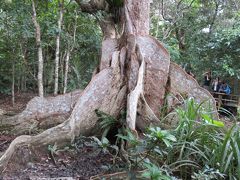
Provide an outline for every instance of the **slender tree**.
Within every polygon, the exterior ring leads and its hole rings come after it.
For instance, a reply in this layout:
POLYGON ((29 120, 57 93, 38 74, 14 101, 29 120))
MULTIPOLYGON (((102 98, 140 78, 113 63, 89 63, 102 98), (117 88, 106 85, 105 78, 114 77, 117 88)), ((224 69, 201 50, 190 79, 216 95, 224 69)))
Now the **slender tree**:
POLYGON ((32 0, 32 8, 33 12, 32 16, 32 20, 34 24, 35 28, 36 43, 38 51, 38 88, 39 96, 42 97, 43 97, 44 93, 43 86, 43 62, 44 64, 43 55, 41 39, 41 31, 39 23, 37 21, 37 17, 35 5, 34 0, 32 0))
POLYGON ((66 51, 65 65, 64 80, 64 87, 63 94, 65 94, 67 90, 68 82, 68 78, 69 64, 70 56, 74 48, 76 39, 77 22, 77 18, 78 16, 76 11, 75 16, 75 21, 73 29, 74 29, 73 32, 73 42, 68 41, 68 47, 66 51))
POLYGON ((59 71, 59 62, 60 46, 60 38, 62 26, 63 16, 63 12, 64 0, 59 0, 58 2, 59 8, 59 12, 58 27, 56 39, 56 45, 55 62, 55 73, 54 90, 54 95, 56 96, 58 93, 58 87, 59 71))
POLYGON ((15 104, 15 61, 13 61, 12 64, 12 93, 11 91, 12 97, 12 105, 14 108, 15 104))

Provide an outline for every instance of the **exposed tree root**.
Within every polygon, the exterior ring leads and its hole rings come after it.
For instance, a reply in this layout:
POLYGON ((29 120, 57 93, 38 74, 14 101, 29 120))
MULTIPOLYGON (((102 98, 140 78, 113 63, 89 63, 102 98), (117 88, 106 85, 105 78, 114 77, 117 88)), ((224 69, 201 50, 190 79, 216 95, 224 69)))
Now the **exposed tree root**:
POLYGON ((138 113, 136 124, 137 128, 144 132, 149 125, 152 125, 159 126, 165 129, 170 127, 165 124, 161 123, 159 118, 155 115, 153 111, 150 107, 145 99, 145 98, 142 93, 138 102, 138 106, 137 115, 138 113))
POLYGON ((145 67, 145 62, 143 58, 142 63, 139 69, 138 80, 137 84, 134 90, 129 93, 127 103, 127 119, 126 119, 128 126, 131 130, 135 130, 136 122, 137 111, 137 107, 140 95, 143 93, 143 82, 145 67))
POLYGON ((126 94, 126 87, 122 85, 122 80, 120 75, 119 60, 119 52, 118 55, 114 55, 112 61, 112 67, 106 68, 99 73, 94 77, 90 83, 82 93, 71 115, 68 120, 61 124, 57 126, 47 130, 40 134, 36 136, 21 136, 17 138, 12 142, 10 146, 4 154, 0 159, 0 168, 2 171, 6 167, 8 162, 11 158, 18 148, 25 146, 37 146, 37 147, 55 143, 63 143, 72 139, 80 134, 87 135, 95 133, 92 131, 96 124, 98 119, 95 113, 95 109, 98 109, 112 115, 119 114, 121 110, 121 106, 126 94), (117 108, 112 104, 118 104, 117 108))
POLYGON ((137 40, 137 46, 139 49, 145 60, 146 64, 146 68, 144 80, 144 96, 149 106, 157 117, 161 116, 160 115, 160 109, 164 103, 167 81, 168 81, 168 77, 170 64, 170 56, 166 49, 162 46, 162 44, 150 36, 138 36, 136 42, 137 40))
POLYGON ((18 137, 11 143, 9 147, 1 157, 0 160, 0 172, 5 170, 7 167, 8 162, 17 151, 20 148, 27 146, 27 147, 30 146, 38 147, 45 146, 49 144, 60 143, 60 142, 63 143, 70 140, 71 138, 69 131, 70 133, 70 127, 68 121, 65 122, 55 127, 47 130, 40 134, 36 136, 32 136, 24 135, 18 137))
POLYGON ((124 56, 126 59, 126 48, 122 48, 121 51, 112 51, 110 63, 105 63, 102 65, 103 69, 99 73, 94 76, 89 84, 81 94, 78 99, 69 119, 57 126, 47 130, 36 136, 21 136, 15 139, 5 153, 0 159, 0 169, 3 170, 14 153, 20 148, 24 146, 36 147, 56 143, 63 143, 72 140, 79 135, 92 135, 97 124, 98 119, 95 113, 96 108, 97 109, 115 117, 119 115, 121 110, 126 108, 126 99, 127 97, 127 124, 134 132, 136 127, 143 130, 151 124, 158 125, 160 121, 159 118, 159 109, 162 107, 165 96, 166 89, 170 88, 170 92, 175 93, 186 93, 190 96, 193 96, 197 99, 201 100, 203 96, 211 99, 211 95, 207 93, 197 85, 195 81, 187 76, 183 71, 173 64, 170 66, 170 56, 160 43, 149 36, 135 36, 127 46, 128 48, 131 44, 135 44, 131 50, 131 59, 138 68, 131 68, 127 78, 123 76, 124 69, 127 58, 124 62, 124 56), (178 85, 175 79, 178 79, 175 73, 179 73, 182 77, 181 81, 189 84, 190 88, 196 89, 192 95, 192 90, 187 91, 183 88, 186 84, 178 85), (167 82, 170 77, 171 87, 167 87, 167 82), (129 91, 128 97, 127 90, 129 91), (187 79, 186 81, 182 79, 187 79))
POLYGON ((1 119, 0 123, 0 127, 7 126, 10 128, 13 134, 22 134, 33 130, 34 128, 39 127, 44 128, 44 127, 48 128, 56 125, 61 123, 66 120, 69 116, 77 101, 77 100, 81 94, 82 90, 78 90, 67 94, 54 97, 50 97, 46 98, 36 97, 29 101, 25 110, 19 114, 15 116, 3 119, 1 119))
POLYGON ((176 64, 171 62, 170 68, 169 77, 170 84, 168 88, 169 95, 168 98, 168 108, 172 108, 177 105, 176 104, 175 105, 176 101, 174 103, 174 99, 176 100, 178 96, 181 96, 185 98, 190 98, 190 97, 194 98, 196 102, 200 103, 205 102, 204 106, 211 112, 214 118, 219 119, 217 110, 216 106, 216 102, 212 95, 211 95, 209 91, 199 86, 198 82, 191 76, 186 73, 183 69, 176 64))

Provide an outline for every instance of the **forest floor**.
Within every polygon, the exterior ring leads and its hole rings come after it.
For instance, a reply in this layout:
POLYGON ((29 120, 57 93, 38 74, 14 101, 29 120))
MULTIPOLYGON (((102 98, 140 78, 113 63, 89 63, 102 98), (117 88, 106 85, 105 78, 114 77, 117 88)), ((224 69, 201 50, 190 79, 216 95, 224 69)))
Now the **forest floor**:
POLYGON ((12 99, 10 95, 6 95, 0 94, 0 111, 2 110, 6 112, 8 113, 6 114, 13 114, 13 115, 18 113, 25 109, 26 105, 32 98, 36 96, 36 94, 30 93, 20 93, 22 94, 16 93, 15 96, 15 104, 16 105, 12 106, 12 99))
MULTIPOLYGON (((28 162, 23 166, 14 167, 14 164, 11 164, 4 173, 0 176, 0 180, 5 180, 40 179, 58 178, 67 179, 79 179, 84 180, 96 175, 109 173, 113 172, 113 159, 111 154, 103 151, 98 147, 96 143, 88 143, 89 139, 84 141, 80 140, 76 141, 73 146, 57 155, 55 153, 54 158, 50 155, 49 151, 41 154, 37 161, 33 162, 28 162)), ((11 96, 4 96, 0 94, 0 116, 2 111, 9 115, 14 115, 22 111, 26 106, 27 102, 35 96, 34 94, 24 93, 26 94, 17 94, 15 101, 16 102, 14 107, 12 107, 11 100, 11 96)), ((11 142, 15 137, 10 135, 5 134, 0 132, 0 155, 6 150, 11 142)))
MULTIPOLYGON (((44 153, 40 153, 38 160, 34 162, 30 161, 23 166, 19 167, 14 167, 14 164, 12 164, 8 167, 6 172, 0 176, 0 180, 5 180, 32 179, 42 179, 57 178, 64 177, 70 179, 82 179, 80 180, 89 179, 93 176, 101 174, 107 174, 119 171, 119 167, 121 167, 122 162, 118 161, 114 164, 113 162, 114 160, 113 156, 109 153, 103 152, 101 148, 89 138, 86 140, 79 139, 75 142, 74 146, 70 146, 70 149, 63 151, 57 155, 55 154, 53 158, 48 151, 44 153)), ((26 106, 29 100, 33 98, 36 94, 27 93, 22 94, 16 94, 15 105, 16 106, 12 107, 11 100, 11 96, 4 96, 0 94, 0 116, 2 111, 9 115, 14 115, 22 111, 26 106)), ((15 137, 10 135, 0 132, 0 155, 6 150, 11 142, 15 137)), ((225 116, 221 116, 221 120, 224 121, 226 127, 230 127, 232 123, 229 118, 225 116)))
MULTIPOLYGON (((18 179, 22 180, 29 179, 31 180, 40 179, 59 178, 64 179, 77 179, 84 180, 96 175, 107 174, 113 172, 113 159, 111 153, 103 152, 100 148, 96 146, 92 146, 92 143, 88 144, 87 143, 77 142, 74 147, 65 150, 57 153, 58 155, 51 156, 50 153, 39 153, 37 160, 34 161, 24 162, 24 165, 18 162, 19 158, 17 158, 13 162, 18 161, 17 167, 14 167, 15 162, 8 166, 7 170, 0 176, 0 180, 13 180, 18 179)), ((4 150, 6 148, 1 148, 0 151, 4 150)), ((6 145, 10 145, 7 142, 6 145)), ((0 141, 1 144, 1 138, 0 141)), ((27 150, 24 151, 27 152, 27 150)))

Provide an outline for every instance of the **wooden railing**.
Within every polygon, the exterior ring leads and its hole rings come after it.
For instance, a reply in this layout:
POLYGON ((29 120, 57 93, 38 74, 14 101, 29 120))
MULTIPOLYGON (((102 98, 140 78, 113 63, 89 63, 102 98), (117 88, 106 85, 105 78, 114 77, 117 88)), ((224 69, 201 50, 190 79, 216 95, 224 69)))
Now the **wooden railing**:
POLYGON ((212 93, 212 94, 215 99, 217 104, 217 106, 218 110, 221 106, 225 106, 237 108, 240 107, 240 95, 233 95, 235 94, 226 95, 225 93, 213 92, 212 93))

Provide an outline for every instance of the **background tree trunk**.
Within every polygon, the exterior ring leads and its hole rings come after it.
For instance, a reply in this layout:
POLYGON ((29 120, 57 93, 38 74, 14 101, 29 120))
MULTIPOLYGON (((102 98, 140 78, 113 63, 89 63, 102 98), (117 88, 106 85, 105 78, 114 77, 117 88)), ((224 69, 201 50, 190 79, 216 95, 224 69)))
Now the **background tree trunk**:
POLYGON ((39 96, 42 97, 43 97, 44 93, 43 86, 43 63, 44 63, 43 59, 43 55, 41 43, 41 33, 40 26, 37 21, 37 18, 35 5, 34 0, 32 0, 32 8, 33 12, 32 19, 35 27, 36 41, 37 46, 38 50, 38 88, 39 96))
POLYGON ((65 61, 65 65, 64 80, 64 85, 63 94, 65 94, 67 90, 67 89, 68 81, 67 83, 68 79, 68 74, 69 66, 70 52, 71 51, 67 50, 65 61))
POLYGON ((64 79, 64 86, 63 93, 64 95, 67 91, 68 81, 68 76, 69 66, 70 56, 74 48, 76 39, 77 22, 77 18, 78 16, 76 11, 75 17, 75 21, 73 35, 73 42, 69 42, 68 41, 68 46, 66 54, 65 63, 64 79), (72 47, 70 44, 72 43, 72 47))
POLYGON ((11 91, 12 97, 12 105, 14 108, 15 104, 15 62, 13 59, 12 66, 12 86, 11 90, 12 92, 11 91))
POLYGON ((56 40, 56 45, 55 62, 55 73, 54 90, 54 95, 56 96, 58 93, 58 87, 59 71, 58 73, 59 69, 59 57, 60 51, 59 53, 60 49, 60 40, 61 30, 63 15, 63 10, 64 0, 59 0, 59 13, 58 26, 58 30, 56 40))

